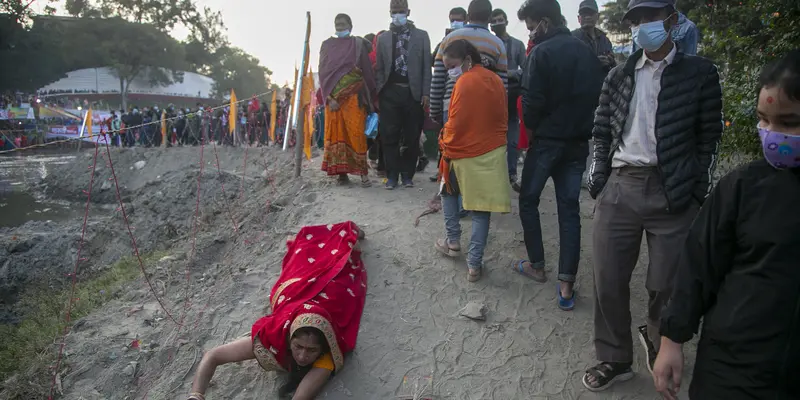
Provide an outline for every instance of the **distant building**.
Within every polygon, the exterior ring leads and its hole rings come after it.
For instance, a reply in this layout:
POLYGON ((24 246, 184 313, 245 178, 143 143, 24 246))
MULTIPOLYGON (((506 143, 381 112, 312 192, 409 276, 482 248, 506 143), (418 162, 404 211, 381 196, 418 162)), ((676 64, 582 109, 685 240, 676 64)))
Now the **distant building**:
MULTIPOLYGON (((37 93, 40 98, 48 102, 55 102, 61 98, 78 98, 91 102, 102 101, 111 104, 120 103, 120 79, 114 75, 111 69, 106 67, 75 70, 67 73, 66 77, 40 88, 37 93)), ((214 80, 206 76, 190 72, 183 72, 183 81, 164 86, 158 85, 152 86, 148 80, 141 76, 129 83, 127 95, 129 104, 144 103, 158 103, 193 104, 197 102, 206 103, 210 101, 214 80)))

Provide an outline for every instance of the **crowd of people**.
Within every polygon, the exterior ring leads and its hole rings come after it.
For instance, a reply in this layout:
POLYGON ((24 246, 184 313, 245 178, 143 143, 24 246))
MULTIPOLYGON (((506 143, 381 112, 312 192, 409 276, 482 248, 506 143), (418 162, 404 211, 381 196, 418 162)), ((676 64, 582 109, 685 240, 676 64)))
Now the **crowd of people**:
MULTIPOLYGON (((112 145, 127 147, 142 146, 147 147, 170 146, 195 146, 200 144, 213 142, 224 145, 239 146, 267 145, 271 143, 282 144, 289 111, 291 92, 287 91, 284 99, 277 101, 274 140, 270 134, 272 119, 271 107, 265 102, 259 102, 256 98, 240 103, 236 116, 231 116, 229 102, 215 107, 197 103, 196 107, 183 109, 170 104, 163 110, 157 104, 151 107, 145 106, 140 110, 138 106, 132 106, 127 110, 111 111, 110 115, 102 120, 101 132, 109 137, 112 145)), ((294 144, 295 138, 293 129, 289 136, 290 144, 294 144)))
MULTIPOLYGON (((695 55, 698 29, 676 9, 675 0, 630 0, 625 16, 638 50, 618 65, 607 37, 597 26, 598 6, 593 0, 581 2, 578 18, 582 28, 570 33, 557 0, 526 0, 516 14, 531 32, 527 45, 507 34, 508 15, 485 0, 471 0, 467 9, 455 8, 449 14, 451 27, 432 53, 429 33, 414 25, 407 0, 389 0, 390 28, 368 39, 352 36, 353 20, 343 13, 334 18, 335 35, 322 44, 319 70, 324 119, 324 170, 345 184, 352 173, 367 187, 370 161, 386 175, 385 188, 413 187, 425 117, 440 125, 438 175, 444 220, 444 236, 434 241, 435 250, 449 257, 462 256, 460 220, 467 211, 472 217, 472 233, 466 253, 467 278, 471 283, 481 278, 492 212, 510 212, 512 191, 517 189, 527 259, 514 261, 508 271, 542 284, 548 281, 539 212, 540 197, 548 179, 554 183, 560 233, 555 306, 568 312, 576 307, 575 282, 581 260, 581 223, 579 200, 588 157, 591 161, 586 179, 590 196, 596 200, 592 235, 594 344, 597 362, 579 378, 588 391, 599 392, 633 377, 634 352, 630 298, 632 273, 638 261, 643 234, 647 243, 647 317, 634 329, 656 388, 666 399, 676 399, 681 385, 684 361, 682 345, 700 333, 689 396, 693 399, 798 399, 800 391, 793 381, 800 369, 800 213, 790 211, 800 202, 800 49, 791 50, 764 68, 757 96, 758 126, 752 130, 761 138, 764 157, 739 167, 715 184, 712 179, 723 129, 721 76, 713 61, 695 55), (376 141, 365 137, 365 120, 375 111, 381 116, 376 141), (527 151, 519 177, 516 150, 522 140, 527 151)), ((312 399, 343 365, 342 354, 354 348, 366 290, 366 274, 357 243, 364 233, 352 223, 305 228, 289 244, 280 279, 270 294, 272 314, 254 324, 252 336, 208 351, 197 370, 190 399, 201 400, 217 365, 255 358, 266 369, 289 371, 289 383, 280 391, 297 399, 312 399)))

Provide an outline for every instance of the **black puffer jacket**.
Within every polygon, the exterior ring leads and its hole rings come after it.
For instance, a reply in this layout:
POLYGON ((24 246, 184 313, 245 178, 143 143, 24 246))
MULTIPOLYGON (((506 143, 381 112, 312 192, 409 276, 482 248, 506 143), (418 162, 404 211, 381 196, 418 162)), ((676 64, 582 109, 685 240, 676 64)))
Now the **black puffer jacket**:
MULTIPOLYGON (((682 212, 694 201, 702 203, 711 190, 711 176, 716 164, 719 141, 723 130, 721 86, 716 66, 707 59, 678 52, 671 63, 663 71, 656 115, 655 134, 657 142, 658 168, 662 178, 670 212, 682 212)), ((609 175, 614 152, 619 148, 635 88, 635 65, 643 53, 639 50, 628 58, 627 62, 612 69, 604 81, 594 122, 593 135, 594 141, 593 160, 589 175, 590 194, 594 199, 601 192, 609 175)))

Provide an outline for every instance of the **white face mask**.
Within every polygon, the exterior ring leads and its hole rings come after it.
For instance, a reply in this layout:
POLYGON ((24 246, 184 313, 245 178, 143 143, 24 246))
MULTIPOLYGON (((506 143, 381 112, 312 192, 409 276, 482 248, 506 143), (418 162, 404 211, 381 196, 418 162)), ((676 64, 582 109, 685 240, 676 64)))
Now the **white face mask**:
POLYGON ((449 76, 452 80, 456 80, 461 76, 463 75, 463 66, 459 65, 448 70, 448 74, 449 76))

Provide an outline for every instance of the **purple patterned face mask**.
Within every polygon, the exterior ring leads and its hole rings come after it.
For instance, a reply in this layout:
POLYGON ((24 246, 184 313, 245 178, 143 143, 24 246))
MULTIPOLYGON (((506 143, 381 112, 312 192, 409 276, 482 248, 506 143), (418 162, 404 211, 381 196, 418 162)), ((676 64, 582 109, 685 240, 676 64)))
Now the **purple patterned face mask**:
POLYGON ((768 130, 762 128, 758 128, 759 134, 761 139, 764 156, 769 164, 778 169, 787 169, 800 168, 800 136, 794 136, 768 130))

